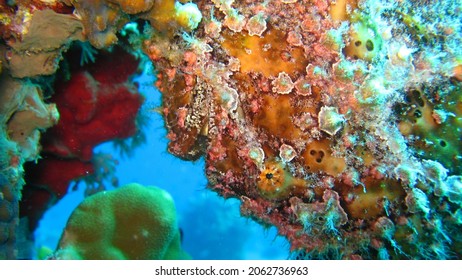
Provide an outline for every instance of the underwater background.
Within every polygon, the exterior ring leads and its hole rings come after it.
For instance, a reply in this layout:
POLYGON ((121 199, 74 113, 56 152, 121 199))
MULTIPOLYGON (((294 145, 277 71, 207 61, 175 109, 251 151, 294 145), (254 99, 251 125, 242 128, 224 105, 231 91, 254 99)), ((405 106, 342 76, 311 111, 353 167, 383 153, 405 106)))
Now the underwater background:
POLYGON ((0 0, 0 259, 397 259, 462 259, 462 41, 462 0, 145 0, 0 0))
MULTIPOLYGON (((192 258, 197 260, 244 259, 254 260, 259 259, 286 259, 290 256, 289 245, 285 238, 278 236, 275 227, 265 228, 248 218, 241 217, 239 210, 240 202, 236 199, 224 199, 206 188, 207 181, 204 175, 204 163, 203 158, 195 162, 184 161, 175 157, 167 152, 167 145, 166 132, 162 118, 159 113, 154 112, 150 109, 160 106, 160 93, 153 85, 153 69, 151 64, 146 64, 143 74, 136 79, 139 85, 140 92, 146 96, 145 114, 148 119, 144 132, 146 136, 146 142, 136 147, 131 155, 120 156, 120 151, 114 148, 111 142, 99 145, 95 149, 95 153, 103 153, 112 155, 118 163, 116 167, 118 182, 121 186, 129 183, 136 182, 145 185, 155 185, 168 191, 174 198, 180 227, 183 232, 183 239, 182 243, 184 250, 190 254, 192 258)), ((71 190, 54 206, 45 213, 34 234, 36 251, 44 246, 52 249, 56 248, 60 237, 72 212, 84 199, 85 183, 83 181, 75 191, 71 190)))

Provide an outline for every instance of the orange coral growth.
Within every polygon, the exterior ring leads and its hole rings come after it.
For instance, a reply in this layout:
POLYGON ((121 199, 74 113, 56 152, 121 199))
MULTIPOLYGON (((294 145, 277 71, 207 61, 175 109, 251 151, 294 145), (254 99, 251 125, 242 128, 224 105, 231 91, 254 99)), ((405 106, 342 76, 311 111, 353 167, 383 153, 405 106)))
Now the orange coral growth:
POLYGON ((144 1, 116 0, 72 0, 71 2, 76 9, 77 14, 81 17, 88 39, 93 46, 97 48, 103 48, 115 44, 118 40, 116 33, 135 15, 141 18, 149 21, 154 28, 171 37, 180 29, 190 31, 196 27, 191 25, 191 21, 200 21, 201 17, 192 19, 188 14, 178 15, 176 7, 182 7, 176 5, 174 0, 156 1, 152 0, 144 1))
MULTIPOLYGON (((438 237, 422 234, 432 231, 428 225, 436 222, 429 215, 429 200, 442 201, 446 195, 457 201, 447 189, 441 188, 436 199, 431 190, 434 183, 456 184, 457 178, 446 179, 446 166, 457 165, 459 153, 445 153, 444 168, 430 161, 437 158, 425 136, 442 137, 450 131, 439 127, 461 126, 452 115, 460 115, 460 100, 454 100, 443 94, 438 97, 417 96, 403 106, 407 108, 399 114, 394 109, 403 99, 403 90, 429 74, 426 61, 414 65, 413 46, 399 34, 394 39, 389 28, 390 18, 368 1, 342 0, 333 2, 300 0, 296 1, 271 1, 266 4, 230 1, 197 2, 203 15, 210 18, 198 27, 194 36, 187 34, 175 39, 157 34, 146 43, 145 47, 160 73, 159 85, 163 93, 164 109, 170 142, 169 151, 183 158, 194 159, 206 154, 206 172, 210 187, 225 197, 238 197, 242 202, 241 213, 265 224, 276 225, 280 234, 289 238, 292 250, 298 250, 312 258, 322 258, 340 250, 343 258, 402 258, 412 254, 422 256, 434 256, 435 251, 420 251, 413 244, 414 240, 439 244, 438 237), (433 173, 439 178, 427 179, 424 174, 433 173), (430 160, 420 162, 419 157, 430 160)), ((455 138, 441 143, 460 150, 455 138)), ((447 217, 454 215, 454 205, 448 205, 447 217)), ((399 30, 407 28, 404 22, 399 30)))
POLYGON ((349 202, 347 203, 345 208, 350 218, 359 219, 367 219, 376 218, 386 214, 392 204, 399 205, 404 199, 405 192, 400 184, 394 181, 389 180, 383 181, 376 180, 372 178, 368 177, 363 180, 364 188, 360 186, 356 187, 348 192, 347 197, 349 197, 349 202))
POLYGON ((314 141, 308 144, 305 149, 302 155, 304 159, 304 164, 310 172, 324 172, 332 176, 336 176, 343 172, 346 167, 345 159, 332 156, 332 152, 329 146, 331 141, 324 139, 320 141, 314 141))
POLYGON ((303 192, 303 190, 306 186, 305 180, 293 177, 292 174, 285 169, 282 163, 273 160, 266 162, 262 171, 261 171, 257 180, 257 186, 261 193, 263 197, 270 199, 284 199, 293 195, 297 192, 303 192))
POLYGON ((172 22, 172 18, 175 12, 174 11, 175 1, 171 0, 165 1, 155 1, 155 7, 151 9, 146 15, 146 19, 150 20, 152 26, 158 30, 163 30, 163 32, 167 31, 171 32, 171 26, 172 22))
POLYGON ((289 140, 294 140, 300 138, 302 134, 301 130, 293 123, 292 118, 296 112, 291 105, 291 100, 290 96, 286 96, 266 94, 262 98, 261 110, 257 112, 254 119, 255 125, 263 128, 270 134, 289 140))
POLYGON ((357 8, 358 2, 357 0, 337 0, 332 2, 331 3, 329 13, 331 17, 334 21, 343 21, 348 19, 352 11, 357 8))
MULTIPOLYGON (((113 0, 110 2, 113 2, 117 4, 125 11, 130 14, 136 14, 142 12, 144 12, 151 9, 156 1, 152 0, 137 1, 135 0, 113 0)), ((161 1, 164 2, 173 2, 171 1, 161 1)))
POLYGON ((267 77, 276 76, 281 72, 285 72, 292 76, 297 72, 302 72, 307 62, 303 54, 303 49, 299 47, 292 47, 284 40, 280 40, 287 35, 276 29, 269 27, 262 37, 246 35, 241 33, 233 33, 225 34, 225 39, 223 43, 224 49, 228 51, 230 55, 239 59, 242 73, 259 72, 267 77))

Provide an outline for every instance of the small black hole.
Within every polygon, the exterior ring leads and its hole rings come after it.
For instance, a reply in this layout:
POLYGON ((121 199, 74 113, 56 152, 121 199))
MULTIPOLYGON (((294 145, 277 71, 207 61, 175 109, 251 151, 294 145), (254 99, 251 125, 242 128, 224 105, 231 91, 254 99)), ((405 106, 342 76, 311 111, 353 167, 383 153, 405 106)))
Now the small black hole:
POLYGON ((269 180, 273 178, 274 175, 272 173, 268 173, 265 175, 268 180, 269 178, 269 180))
POLYGON ((310 155, 315 155, 316 153, 316 151, 314 150, 310 150, 310 155))
POLYGON ((419 90, 413 89, 414 90, 410 90, 412 91, 410 92, 412 96, 416 99, 421 98, 421 94, 419 90))
POLYGON ((419 118, 423 117, 422 116, 422 112, 421 111, 417 109, 417 110, 414 111, 414 117, 419 118))
POLYGON ((447 145, 447 143, 443 140, 442 139, 439 143, 441 147, 446 147, 447 145))
POLYGON ((404 96, 404 101, 407 103, 411 103, 411 100, 409 96, 407 95, 404 96))
POLYGON ((358 47, 363 43, 361 41, 357 41, 353 44, 356 44, 354 45, 358 47))
POLYGON ((371 40, 367 40, 366 43, 366 49, 369 51, 373 51, 374 49, 374 45, 372 41, 371 40))
POLYGON ((412 95, 419 106, 421 107, 425 106, 425 103, 423 99, 422 100, 422 95, 420 91, 415 89, 411 91, 411 95, 412 95))

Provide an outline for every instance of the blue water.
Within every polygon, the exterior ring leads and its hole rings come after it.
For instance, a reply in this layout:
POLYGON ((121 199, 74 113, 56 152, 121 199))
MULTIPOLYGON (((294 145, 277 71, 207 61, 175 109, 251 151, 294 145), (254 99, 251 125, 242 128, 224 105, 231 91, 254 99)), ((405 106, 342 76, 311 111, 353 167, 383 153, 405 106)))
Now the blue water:
MULTIPOLYGON (((179 223, 179 227, 184 231, 183 248, 195 259, 286 259, 289 254, 289 243, 283 238, 278 236, 275 228, 266 229, 249 219, 241 217, 239 211, 239 201, 235 199, 225 200, 206 188, 207 181, 204 174, 205 163, 203 159, 196 162, 183 161, 167 153, 167 144, 166 133, 161 116, 149 109, 160 106, 160 93, 152 86, 154 79, 149 65, 143 75, 138 78, 140 92, 146 96, 146 105, 145 112, 149 117, 149 121, 144 130, 147 139, 146 143, 136 148, 131 158, 121 157, 113 147, 113 143, 105 143, 95 148, 95 153, 100 152, 112 154, 119 162, 116 175, 119 181, 119 185, 135 182, 145 185, 154 185, 162 188, 170 192, 175 201, 179 223)), ((83 200, 85 187, 81 183, 76 191, 71 191, 44 215, 35 234, 35 248, 46 246, 54 250, 68 218, 73 210, 83 200)))

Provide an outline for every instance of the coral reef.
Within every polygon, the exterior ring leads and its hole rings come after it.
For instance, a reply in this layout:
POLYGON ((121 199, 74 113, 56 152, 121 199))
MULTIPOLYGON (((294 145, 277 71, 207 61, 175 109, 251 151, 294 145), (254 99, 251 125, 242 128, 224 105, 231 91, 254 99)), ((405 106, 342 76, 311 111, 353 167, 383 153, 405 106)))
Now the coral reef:
POLYGON ((57 81, 54 86, 55 92, 49 101, 55 103, 61 115, 59 122, 42 135, 42 158, 35 163, 26 164, 27 183, 24 189, 24 198, 21 204, 21 214, 29 218, 31 229, 34 229, 43 212, 51 205, 66 194, 71 181, 90 176, 101 189, 102 178, 95 178, 104 174, 104 165, 110 164, 111 158, 95 157, 93 153, 94 147, 101 143, 115 139, 123 139, 133 136, 137 133, 137 116, 144 98, 132 83, 130 77, 136 72, 139 62, 135 57, 119 48, 115 48, 112 52, 101 53, 96 58, 98 62, 82 66, 70 60, 71 65, 69 71, 70 79, 57 81))
POLYGON ((218 1, 196 1, 204 17, 194 34, 182 34, 186 44, 156 34, 144 42, 144 48, 159 70, 157 85, 163 93, 164 116, 169 132, 169 151, 182 158, 193 160, 205 155, 209 187, 224 196, 241 198, 241 215, 248 216, 265 225, 273 225, 289 240, 295 258, 364 258, 368 259, 445 258, 458 258, 462 257, 459 213, 461 189, 460 158, 460 124, 461 84, 457 77, 460 58, 461 11, 450 1, 441 1, 435 5, 420 0, 413 6, 385 1, 218 1), (434 15, 441 14, 441 9, 446 14, 433 23, 434 15))
POLYGON ((129 184, 111 191, 104 191, 87 198, 78 206, 69 219, 56 251, 53 255, 53 259, 140 259, 144 260, 151 259, 187 259, 190 257, 181 249, 180 238, 180 232, 177 225, 176 212, 173 200, 169 193, 159 188, 151 186, 144 186, 137 184, 129 184))
POLYGON ((18 78, 31 77, 42 75, 50 75, 55 73, 62 58, 62 54, 69 46, 72 41, 77 40, 85 40, 82 33, 83 29, 81 22, 71 15, 57 13, 52 10, 34 10, 31 11, 17 12, 15 17, 8 20, 26 22, 28 23, 20 26, 21 32, 7 39, 8 50, 5 53, 5 67, 8 67, 11 75, 18 78), (23 66, 28 64, 28 68, 23 66))
MULTIPOLYGON (((180 158, 194 160, 204 156, 209 187, 225 197, 235 197, 241 200, 241 213, 267 226, 273 225, 289 240, 294 258, 397 259, 441 259, 462 257, 461 213, 462 181, 461 167, 462 41, 461 11, 459 1, 446 0, 438 1, 341 0, 253 1, 216 0, 178 1, 67 0, 42 5, 32 1, 18 1, 17 8, 0 1, 1 34, 8 47, 2 45, 2 68, 19 78, 52 73, 71 40, 87 40, 95 48, 102 49, 123 43, 132 46, 134 53, 144 52, 156 66, 158 80, 156 84, 163 94, 163 114, 168 131, 169 151, 180 158), (39 27, 43 24, 61 23, 53 32, 60 34, 49 47, 32 39, 42 36, 39 27), (49 54, 37 73, 22 66, 24 56, 30 55, 40 63, 49 54)), ((92 143, 62 137, 61 143, 45 144, 45 151, 62 156, 90 160, 92 143)), ((92 117, 93 110, 79 100, 57 94, 50 100, 69 99, 69 107, 60 111, 62 120, 74 115, 77 123, 92 117)), ((77 75, 76 79, 86 86, 84 100, 93 104, 93 83, 118 83, 117 77, 98 77, 105 69, 77 75)), ((2 160, 2 177, 11 166, 18 168, 16 178, 20 187, 22 165, 26 156, 14 161, 17 150, 11 149, 10 156, 2 160)), ((60 126, 49 133, 62 134, 69 129, 83 135, 95 133, 100 127, 60 126)), ((37 121, 35 128, 21 128, 21 123, 13 122, 15 128, 30 134, 49 125, 55 118, 48 121, 37 121)), ((19 199, 20 188, 16 187, 15 194, 5 205, 14 205, 19 199)), ((39 96, 28 100, 28 106, 37 107, 39 96)), ((13 186, 12 179, 2 179, 2 185, 13 186)), ((92 60, 92 51, 88 51, 82 62, 92 60)), ((10 134, 24 143, 28 142, 19 134, 10 134)), ((125 66, 121 63, 113 68, 123 70, 125 66)), ((8 213, 8 217, 16 217, 14 209, 8 213)), ((8 231, 8 225, 2 227, 4 237, 8 231)), ((3 187, 3 197, 9 197, 3 187)))
POLYGON ((16 233, 19 223, 19 214, 18 203, 21 197, 21 190, 23 183, 23 162, 37 158, 39 154, 40 131, 52 126, 58 121, 59 114, 54 104, 45 104, 42 99, 42 92, 40 88, 30 82, 18 80, 11 77, 5 70, 1 75, 0 80, 0 121, 1 125, 0 140, 0 242, 0 259, 13 258, 21 254, 16 246, 16 233))
POLYGON ((73 40, 83 39, 81 23, 68 13, 73 11, 59 3, 46 3, 42 1, 31 0, 29 1, 0 1, 0 32, 2 39, 0 46, 0 63, 1 67, 0 86, 0 116, 1 120, 0 139, 0 208, 2 214, 0 220, 0 259, 28 258, 28 248, 21 247, 20 240, 26 239, 27 232, 19 224, 19 200, 21 199, 24 173, 23 164, 27 161, 35 160, 39 155, 40 150, 39 146, 40 132, 57 123, 59 115, 55 105, 44 102, 43 90, 41 86, 34 83, 28 79, 21 79, 53 74, 56 70, 63 53, 73 40))
POLYGON ((146 1, 100 0, 69 0, 63 2, 67 2, 75 7, 75 12, 82 21, 85 29, 85 33, 90 43, 97 48, 103 48, 115 44, 118 40, 116 33, 132 18, 138 18, 150 21, 152 26, 163 32, 171 34, 181 28, 186 31, 190 31, 195 29, 201 20, 202 16, 194 3, 182 3, 172 0, 156 1, 152 0, 146 1))
POLYGON ((128 137, 136 132, 136 116, 143 99, 132 85, 127 82, 138 66, 138 61, 128 54, 117 49, 113 52, 126 64, 121 67, 111 66, 106 57, 101 56, 101 62, 107 62, 91 68, 90 72, 107 72, 90 75, 82 72, 73 77, 74 88, 65 88, 64 77, 54 90, 50 85, 59 66, 66 63, 60 63, 73 42, 86 40, 81 21, 72 14, 73 9, 58 1, 30 1, 0 1, 0 32, 3 40, 0 46, 1 58, 0 96, 1 104, 0 112, 2 125, 0 137, 1 141, 0 179, 0 206, 2 214, 0 220, 0 259, 11 258, 29 258, 28 248, 19 248, 18 240, 28 235, 27 228, 19 229, 19 218, 26 216, 32 228, 48 205, 54 202, 66 192, 70 180, 89 175, 94 169, 92 162, 92 148, 99 143, 112 139, 128 137), (53 144, 47 143, 45 147, 61 151, 53 156, 49 153, 39 164, 45 164, 35 171, 28 172, 28 183, 39 187, 23 191, 25 162, 37 160, 41 151, 40 140, 41 134, 45 129, 57 124, 61 113, 63 117, 54 132, 60 135, 47 136, 48 141, 58 141, 53 144), (80 116, 88 120, 80 119, 80 125, 72 125, 72 131, 68 130, 74 121, 73 113, 80 109, 80 116), (59 97, 66 90, 73 91, 65 97, 59 97), (72 153, 82 148, 85 154, 72 153), (111 71, 102 71, 99 67, 108 67, 111 71), (81 103, 81 98, 87 98, 88 103, 81 103), (32 174, 40 174, 39 179, 33 178, 32 174), (87 84, 87 88, 80 88, 81 83, 87 84), (56 92, 51 100, 48 96, 56 92), (57 107, 53 102, 60 103, 57 107), (54 156, 67 157, 63 159, 54 156))

